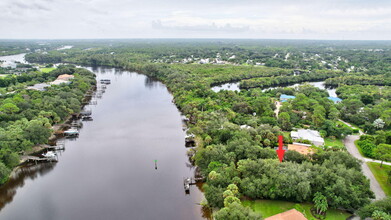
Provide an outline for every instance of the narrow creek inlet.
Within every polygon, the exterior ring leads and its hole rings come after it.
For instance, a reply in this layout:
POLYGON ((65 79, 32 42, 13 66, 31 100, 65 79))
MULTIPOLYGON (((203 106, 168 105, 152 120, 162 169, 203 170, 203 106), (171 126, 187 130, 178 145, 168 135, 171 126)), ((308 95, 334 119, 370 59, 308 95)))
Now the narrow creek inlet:
POLYGON ((194 176, 194 170, 187 159, 180 113, 172 102, 172 97, 165 85, 140 74, 112 68, 90 68, 97 76, 98 81, 103 78, 112 80, 102 98, 97 100, 97 105, 86 106, 92 110, 93 121, 84 122, 78 139, 72 140, 68 138, 65 142, 65 151, 61 153, 57 164, 36 167, 30 170, 26 168, 0 188, 0 219, 59 220, 80 219, 87 220, 112 219, 168 219, 172 220, 181 219, 191 220, 203 219, 200 203, 203 197, 202 193, 195 185, 191 186, 190 194, 186 195, 183 186, 183 178, 194 176), (157 160, 157 169, 155 169, 155 160, 157 160))

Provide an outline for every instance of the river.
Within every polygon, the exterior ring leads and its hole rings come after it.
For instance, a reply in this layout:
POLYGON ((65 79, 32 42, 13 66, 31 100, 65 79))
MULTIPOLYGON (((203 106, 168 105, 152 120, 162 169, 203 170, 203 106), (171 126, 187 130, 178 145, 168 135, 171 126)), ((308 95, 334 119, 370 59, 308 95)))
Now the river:
POLYGON ((4 61, 5 62, 0 62, 2 68, 3 67, 10 67, 15 68, 17 64, 15 62, 26 63, 25 58, 26 53, 22 53, 22 54, 11 55, 5 56, 0 56, 0 61, 4 61))
POLYGON ((98 80, 103 78, 112 80, 102 98, 97 100, 97 105, 86 106, 92 111, 93 121, 83 123, 79 138, 65 140, 65 150, 59 157, 59 162, 55 164, 46 164, 22 168, 12 176, 9 182, 0 188, 0 219, 58 220, 81 219, 101 220, 132 219, 204 219, 199 203, 203 198, 202 192, 195 186, 191 186, 190 194, 186 194, 183 187, 183 178, 193 176, 194 170, 187 158, 180 113, 172 102, 173 98, 164 84, 137 73, 110 68, 89 68, 96 74, 98 80), (157 169, 155 169, 155 160, 157 160, 157 169))

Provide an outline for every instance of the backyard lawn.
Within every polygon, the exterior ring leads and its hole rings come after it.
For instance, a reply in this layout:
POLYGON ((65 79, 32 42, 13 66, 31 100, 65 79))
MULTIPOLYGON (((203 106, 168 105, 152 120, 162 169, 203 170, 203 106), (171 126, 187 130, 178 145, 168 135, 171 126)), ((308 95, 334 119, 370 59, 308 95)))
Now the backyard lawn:
POLYGON ((391 172, 391 166, 382 164, 384 165, 381 168, 379 163, 369 162, 367 162, 368 167, 369 167, 377 180, 385 193, 387 196, 391 196, 391 184, 389 181, 387 184, 388 177, 388 173, 391 172))
POLYGON ((345 149, 345 147, 342 140, 340 139, 333 139, 328 137, 324 139, 325 141, 325 146, 332 146, 339 149, 345 149))
POLYGON ((55 69, 57 68, 53 67, 50 67, 52 68, 40 68, 40 71, 44 73, 46 73, 50 72, 55 69))
MULTIPOLYGON (((256 212, 260 213, 264 218, 269 217, 273 215, 293 209, 296 203, 284 201, 272 200, 243 200, 242 203, 245 206, 250 207, 256 212)), ((326 220, 346 220, 351 214, 346 212, 334 209, 327 210, 326 220)), ((312 215, 310 210, 313 205, 309 203, 299 203, 304 210, 304 214, 306 218, 310 220, 315 219, 312 215)))

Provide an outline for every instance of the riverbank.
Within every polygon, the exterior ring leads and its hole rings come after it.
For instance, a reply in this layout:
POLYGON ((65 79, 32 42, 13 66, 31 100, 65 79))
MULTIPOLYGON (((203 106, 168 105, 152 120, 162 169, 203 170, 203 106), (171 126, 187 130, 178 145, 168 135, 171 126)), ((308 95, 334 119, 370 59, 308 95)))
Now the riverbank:
MULTIPOLYGON (((48 144, 39 144, 32 147, 31 150, 26 151, 23 155, 20 156, 20 161, 18 165, 13 169, 15 169, 20 166, 22 166, 26 164, 26 160, 22 160, 24 156, 29 156, 41 154, 46 151, 52 149, 53 149, 56 144, 56 142, 59 138, 63 138, 63 131, 70 128, 71 126, 71 122, 75 120, 80 119, 80 113, 81 111, 77 113, 69 114, 65 120, 61 123, 55 124, 51 127, 52 131, 51 130, 51 135, 48 139, 48 144)), ((96 91, 96 85, 90 87, 88 91, 84 93, 84 97, 81 103, 80 109, 82 110, 87 104, 85 103, 90 101, 91 97, 86 95, 92 92, 96 91)))

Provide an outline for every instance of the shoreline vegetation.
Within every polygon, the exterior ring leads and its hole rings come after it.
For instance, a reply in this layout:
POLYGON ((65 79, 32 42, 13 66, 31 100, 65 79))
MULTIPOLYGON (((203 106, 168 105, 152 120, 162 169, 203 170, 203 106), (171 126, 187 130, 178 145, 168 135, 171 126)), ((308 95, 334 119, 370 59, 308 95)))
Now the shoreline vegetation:
MULTIPOLYGON (((58 135, 63 130, 69 127, 69 121, 78 114, 88 100, 85 95, 96 87, 95 75, 91 72, 82 68, 77 68, 71 65, 64 65, 55 69, 51 68, 46 71, 38 72, 32 71, 26 79, 21 76, 15 77, 18 81, 13 86, 13 92, 0 96, 2 111, 4 112, 4 106, 8 106, 9 114, 0 114, 2 122, 0 127, 1 141, 2 146, 0 159, 1 171, 0 173, 1 185, 7 182, 10 176, 19 167, 24 165, 23 156, 40 154, 49 148, 50 144, 55 144, 58 135), (53 85, 41 91, 32 90, 26 89, 26 86, 44 82, 51 81, 59 76, 65 74, 74 76, 70 84, 53 85), (13 140, 12 136, 16 136, 17 140, 13 140)), ((7 79, 13 77, 9 75, 7 79)))

